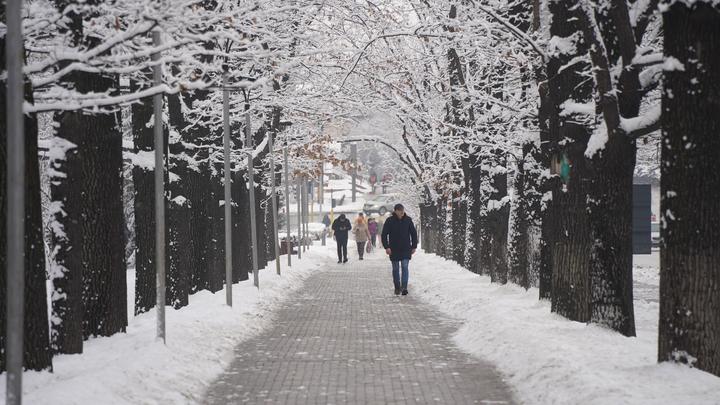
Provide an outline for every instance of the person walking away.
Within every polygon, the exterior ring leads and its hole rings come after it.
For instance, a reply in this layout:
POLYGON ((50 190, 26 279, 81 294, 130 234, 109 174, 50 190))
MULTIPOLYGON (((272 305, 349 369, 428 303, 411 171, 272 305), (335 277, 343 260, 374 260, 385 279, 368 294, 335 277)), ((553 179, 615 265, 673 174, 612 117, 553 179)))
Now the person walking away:
POLYGON ((378 231, 378 224, 374 217, 373 219, 371 216, 368 221, 368 229, 370 234, 370 238, 371 244, 373 248, 376 247, 376 242, 378 231))
POLYGON ((395 295, 408 295, 407 289, 409 278, 409 260, 416 251, 418 242, 417 231, 411 218, 405 214, 404 206, 401 204, 396 204, 392 215, 384 222, 381 237, 382 244, 390 258, 392 265, 392 269, 393 281, 395 289, 395 295), (400 276, 400 267, 402 267, 402 279, 400 276))
POLYGON ((356 218, 354 227, 353 232, 357 246, 359 256, 359 260, 363 260, 365 249, 367 243, 370 238, 370 235, 367 223, 365 221, 364 214, 360 212, 357 218, 356 218))
POLYGON ((350 222, 343 213, 332 223, 332 228, 337 245, 338 263, 344 263, 348 262, 347 255, 348 232, 353 228, 350 222))
POLYGON ((326 213, 323 218, 321 222, 325 225, 325 229, 323 231, 323 237, 324 237, 328 234, 330 226, 331 226, 331 221, 329 215, 326 213))

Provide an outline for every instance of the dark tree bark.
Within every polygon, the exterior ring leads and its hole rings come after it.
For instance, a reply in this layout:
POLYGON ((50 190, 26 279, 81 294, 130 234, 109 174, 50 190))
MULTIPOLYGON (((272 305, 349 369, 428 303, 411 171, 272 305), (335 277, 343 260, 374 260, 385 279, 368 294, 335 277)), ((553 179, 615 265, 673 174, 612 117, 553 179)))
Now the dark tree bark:
POLYGON ((168 167, 168 174, 172 177, 177 176, 177 180, 169 182, 167 187, 168 199, 167 219, 168 235, 168 266, 166 299, 167 304, 172 305, 175 309, 188 305, 188 296, 190 292, 193 274, 197 266, 194 241, 192 237, 194 231, 191 202, 188 196, 190 172, 193 171, 189 161, 188 153, 182 141, 187 134, 184 130, 186 122, 182 112, 180 95, 169 95, 168 100, 168 113, 169 125, 177 135, 168 139, 167 159, 170 163, 168 167))
MULTIPOLYGON (((133 182, 134 187, 135 237, 136 250, 135 254, 136 264, 135 293, 135 315, 146 312, 155 306, 156 296, 155 242, 155 219, 154 170, 149 170, 145 167, 135 165, 132 170, 133 182)), ((132 124, 134 147, 134 153, 141 155, 154 153, 154 128, 148 125, 152 119, 153 113, 153 103, 152 98, 146 98, 140 103, 132 104, 132 124)), ((133 82, 132 90, 136 91, 140 88, 133 82)))
POLYGON ((437 254, 444 258, 449 258, 450 245, 449 245, 447 237, 448 227, 448 222, 447 197, 442 196, 438 199, 437 206, 437 230, 435 236, 436 238, 437 254))
POLYGON ((171 199, 168 204, 167 214, 168 244, 168 253, 166 281, 166 304, 178 309, 189 304, 190 284, 194 259, 188 238, 192 231, 191 224, 191 211, 189 206, 190 202, 184 196, 178 196, 171 199))
MULTIPOLYGON (((538 276, 539 299, 550 299, 552 294, 552 279, 553 265, 552 250, 557 232, 555 228, 556 220, 556 201, 544 199, 545 194, 552 195, 552 190, 557 189, 558 178, 540 180, 539 188, 542 194, 539 213, 540 221, 540 244, 538 276)), ((557 150, 555 134, 550 133, 551 121, 556 123, 557 117, 553 115, 555 111, 550 96, 547 78, 544 69, 536 73, 540 83, 539 87, 540 103, 539 111, 540 149, 537 159, 545 170, 550 171, 553 151, 557 150)))
MULTIPOLYGON (((552 259, 552 310, 570 319, 578 321, 588 321, 590 317, 589 263, 592 246, 591 230, 586 207, 589 172, 584 155, 590 134, 589 128, 582 124, 582 117, 560 116, 563 103, 569 99, 579 102, 590 102, 594 85, 582 75, 590 68, 585 60, 567 65, 574 57, 587 54, 588 46, 585 41, 579 39, 574 53, 556 52, 548 63, 548 88, 552 111, 549 129, 552 152, 556 159, 567 158, 571 169, 566 185, 552 190, 553 199, 551 211, 554 215, 553 224, 546 223, 556 231, 550 246, 552 259)), ((574 0, 553 0, 547 5, 552 16, 551 35, 564 38, 579 34, 582 28, 577 17, 578 10, 574 0)))
MULTIPOLYGON (((23 341, 24 347, 24 368, 30 370, 52 370, 52 354, 49 341, 45 261, 41 203, 41 192, 38 159, 38 127, 36 114, 25 115, 25 177, 26 181, 25 208, 25 241, 24 314, 25 312, 23 341)), ((5 112, 7 108, 6 81, 0 79, 0 161, 4 165, 0 171, 0 296, 0 372, 5 371, 6 304, 6 292, 8 287, 6 281, 7 239, 7 171, 5 165, 7 161, 7 118, 5 112)), ((5 36, 1 35, 0 42, 0 71, 6 71, 5 48, 5 36)), ((26 80, 25 89, 25 98, 32 103, 33 98, 31 85, 26 80)), ((5 8, 4 3, 0 7, 0 20, 5 21, 5 8)))
POLYGON ((509 281, 517 284, 527 289, 530 287, 529 280, 530 265, 529 256, 530 245, 529 234, 531 211, 529 206, 528 187, 528 175, 524 159, 517 164, 517 172, 514 181, 514 186, 517 204, 514 206, 513 225, 511 232, 509 256, 509 272, 508 277, 509 281))
MULTIPOLYGON (((592 243, 586 205, 586 186, 583 179, 576 176, 570 179, 567 190, 557 190, 553 196, 557 209, 555 219, 557 223, 553 226, 556 232, 552 249, 552 311, 576 321, 587 322, 590 318, 590 295, 589 262, 592 247, 592 243)), ((579 172, 586 169, 580 167, 585 164, 582 156, 584 149, 583 145, 574 145, 575 148, 568 150, 572 159, 578 159, 573 166, 573 170, 579 172)))
POLYGON ((481 171, 477 155, 471 155, 469 166, 468 175, 466 178, 467 189, 466 194, 467 196, 466 247, 464 267, 473 272, 478 274, 482 274, 481 252, 482 246, 483 224, 481 217, 482 205, 485 202, 481 191, 481 171))
MULTIPOLYGON (((266 165, 263 162, 267 155, 267 148, 260 152, 254 160, 254 166, 255 170, 254 174, 255 184, 255 212, 257 233, 258 253, 258 269, 264 269, 268 262, 267 245, 267 227, 273 225, 266 222, 266 204, 268 202, 269 193, 264 186, 266 182, 263 175, 265 173, 264 169, 266 165)), ((253 134, 255 148, 262 143, 266 136, 268 128, 266 124, 253 134)))
MULTIPOLYGON (((67 178, 57 186, 53 200, 60 201, 64 197, 64 210, 66 214, 62 221, 70 248, 65 254, 64 264, 69 272, 79 272, 70 277, 82 277, 82 321, 83 337, 108 336, 125 330, 127 324, 126 285, 122 196, 122 135, 119 129, 119 118, 114 114, 87 115, 82 112, 64 112, 56 114, 57 136, 78 146, 67 153, 66 170, 67 178)), ((74 84, 85 91, 102 92, 118 86, 115 79, 87 73, 75 73, 73 79, 74 84)), ((63 290, 67 294, 78 294, 79 291, 68 290, 65 282, 57 279, 56 291, 63 290)), ((67 314, 67 309, 58 309, 56 315, 67 314)))
POLYGON ((210 239, 208 243, 209 249, 208 289, 213 293, 219 291, 223 288, 225 277, 225 228, 224 223, 225 219, 224 210, 224 206, 220 204, 224 199, 224 189, 222 173, 223 167, 216 164, 214 169, 211 175, 210 182, 211 191, 208 208, 210 226, 211 230, 210 239))
MULTIPOLYGON (((256 201, 255 213, 256 215, 256 225, 257 231, 256 231, 258 247, 258 268, 261 270, 265 268, 268 262, 267 258, 266 221, 265 209, 264 205, 267 198, 265 191, 260 183, 257 183, 260 179, 256 176, 256 183, 257 185, 255 189, 256 201)), ((256 174, 260 173, 258 170, 256 174)))
POLYGON ((631 59, 636 55, 636 37, 631 24, 627 2, 614 0, 608 8, 599 10, 596 17, 602 38, 598 37, 588 21, 581 21, 586 41, 590 44, 601 41, 605 45, 603 53, 600 45, 591 46, 590 52, 597 91, 596 105, 600 107, 604 118, 604 126, 608 133, 608 139, 603 149, 595 153, 590 160, 592 174, 588 189, 588 204, 589 218, 592 230, 593 245, 590 263, 591 294, 591 321, 603 324, 628 336, 635 336, 632 284, 632 191, 636 152, 635 140, 619 128, 621 117, 636 117, 639 113, 642 97, 637 68, 631 65, 623 67, 616 90, 612 83, 610 67, 631 59))
POLYGON ((685 68, 665 71, 665 88, 662 101, 662 156, 661 211, 663 215, 660 292, 659 361, 676 361, 691 364, 701 369, 720 376, 720 237, 720 163, 720 138, 717 133, 720 126, 720 54, 720 8, 708 2, 696 2, 691 8, 679 1, 663 14, 665 34, 665 56, 676 60, 685 68))
POLYGON ((453 198, 452 205, 451 219, 452 249, 452 259, 457 263, 462 264, 466 247, 465 244, 465 240, 467 213, 467 201, 462 197, 457 195, 453 198))
MULTIPOLYGON (((64 227, 66 242, 55 247, 66 250, 60 254, 65 269, 64 276, 54 278, 54 294, 65 293, 68 299, 53 301, 54 325, 66 324, 54 333, 68 333, 68 328, 77 328, 77 320, 82 319, 82 334, 85 339, 91 336, 109 336, 118 332, 124 332, 127 325, 126 284, 122 170, 122 137, 119 113, 88 114, 82 111, 56 113, 57 137, 75 145, 66 155, 66 178, 51 187, 52 200, 63 202, 64 217, 56 216, 56 225, 64 227), (78 295, 82 297, 81 308, 74 301, 78 295), (79 309, 82 313, 70 313, 79 309)), ((96 73, 74 72, 65 77, 66 84, 83 93, 102 93, 119 88, 117 78, 96 73)), ((97 46, 101 39, 83 32, 83 15, 69 8, 67 28, 72 38, 73 45, 90 48, 97 46)), ((58 10, 65 10, 73 1, 55 0, 58 10)), ((77 351, 80 344, 76 341, 57 350, 77 351)), ((67 342, 69 335, 55 340, 67 342)), ((72 338, 76 339, 77 330, 72 330, 72 338)), ((93 6, 102 2, 93 0, 93 6)))
MULTIPOLYGON (((209 193, 208 180, 210 176, 206 163, 199 163, 197 171, 192 170, 187 173, 185 181, 187 182, 187 196, 190 201, 191 216, 192 220, 191 224, 193 245, 193 255, 196 266, 192 273, 191 284, 191 294, 203 290, 208 289, 208 243, 211 233, 209 222, 209 216, 207 212, 209 193)), ((201 150, 195 152, 194 159, 201 162, 206 159, 207 153, 201 150)))
POLYGON ((233 187, 232 189, 233 199, 236 205, 233 208, 233 282, 248 280, 252 268, 251 243, 249 235, 251 235, 249 198, 245 175, 247 171, 237 171, 233 173, 233 187))
POLYGON ((496 173, 491 178, 492 193, 490 195, 490 199, 493 203, 494 209, 488 211, 487 218, 490 252, 490 263, 489 270, 492 282, 497 282, 503 284, 507 283, 508 277, 508 244, 509 224, 510 204, 506 200, 508 196, 506 159, 500 157, 500 151, 497 151, 496 160, 500 163, 495 169, 496 173))
POLYGON ((426 201, 420 205, 421 238, 421 244, 424 251, 428 253, 436 253, 433 243, 435 239, 434 234, 434 223, 437 216, 437 207, 432 203, 426 201))

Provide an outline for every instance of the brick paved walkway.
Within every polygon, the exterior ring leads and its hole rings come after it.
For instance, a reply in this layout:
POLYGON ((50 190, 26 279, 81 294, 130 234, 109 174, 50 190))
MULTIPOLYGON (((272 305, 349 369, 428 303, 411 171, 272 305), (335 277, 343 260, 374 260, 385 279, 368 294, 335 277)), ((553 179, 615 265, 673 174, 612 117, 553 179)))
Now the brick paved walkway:
POLYGON ((277 313, 274 327, 256 338, 242 344, 236 351, 236 358, 224 375, 209 388, 205 404, 257 403, 306 404, 338 404, 342 403, 403 404, 430 403, 457 404, 504 404, 513 402, 509 390, 492 366, 460 351, 451 341, 451 335, 459 325, 446 319, 430 306, 412 296, 412 272, 409 296, 393 296, 388 262, 377 253, 361 263, 355 259, 343 266, 328 262, 326 270, 310 277, 303 288, 277 313))

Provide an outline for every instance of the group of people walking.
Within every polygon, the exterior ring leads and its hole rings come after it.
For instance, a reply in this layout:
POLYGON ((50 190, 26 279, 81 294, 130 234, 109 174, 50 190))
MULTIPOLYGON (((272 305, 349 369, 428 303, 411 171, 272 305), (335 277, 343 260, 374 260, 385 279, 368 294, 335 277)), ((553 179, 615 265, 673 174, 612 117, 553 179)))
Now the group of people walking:
POLYGON ((332 223, 332 228, 338 251, 338 263, 345 263, 348 261, 347 250, 347 245, 349 237, 349 233, 352 232, 356 242, 359 260, 363 260, 366 249, 368 252, 375 248, 378 230, 378 223, 375 218, 370 217, 366 218, 365 214, 360 212, 352 225, 350 221, 343 213, 332 223))
MULTIPOLYGON (((393 281, 396 295, 408 295, 407 287, 409 278, 409 261, 416 251, 418 242, 417 231, 411 218, 406 215, 402 204, 396 204, 392 214, 381 223, 373 217, 368 218, 360 212, 352 224, 345 214, 341 214, 332 224, 332 229, 337 245, 338 263, 348 263, 347 248, 349 233, 353 233, 356 242, 359 260, 363 260, 365 252, 369 252, 375 247, 378 232, 381 236, 381 243, 392 264, 393 281)), ((328 217, 326 225, 330 222, 328 217)))

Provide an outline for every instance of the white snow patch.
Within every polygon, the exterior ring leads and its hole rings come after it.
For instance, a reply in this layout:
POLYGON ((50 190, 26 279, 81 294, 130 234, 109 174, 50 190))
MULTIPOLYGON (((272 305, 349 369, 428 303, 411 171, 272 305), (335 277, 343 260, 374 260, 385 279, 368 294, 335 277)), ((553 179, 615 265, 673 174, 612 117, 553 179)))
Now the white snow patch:
MULTIPOLYGON (((132 318, 134 298, 134 271, 128 271, 128 297, 129 325, 126 332, 106 338, 95 338, 85 342, 83 355, 61 355, 53 358, 54 372, 25 372, 23 378, 24 401, 29 404, 105 404, 188 404, 201 403, 206 389, 229 365, 238 344, 256 335, 272 323, 272 312, 300 287, 313 270, 317 270, 331 255, 318 248, 304 253, 302 260, 293 260, 293 266, 289 269, 283 263, 282 277, 274 273, 274 262, 269 263, 266 269, 260 271, 260 289, 256 289, 250 280, 233 285, 233 308, 225 306, 225 290, 213 294, 206 290, 190 296, 190 305, 179 310, 166 308, 167 342, 166 346, 156 339, 156 310, 132 318)), ((5 377, 0 384, 0 397, 6 397, 5 377)))
POLYGON ((663 64, 663 70, 667 72, 670 71, 685 71, 685 68, 683 64, 677 58, 670 56, 665 58, 665 60, 663 64))
POLYGON ((433 255, 418 253, 411 263, 411 293, 435 305, 445 313, 464 322, 454 339, 461 348, 495 364, 515 390, 520 404, 717 404, 720 397, 720 378, 696 369, 669 363, 657 364, 657 343, 658 303, 641 300, 635 302, 637 338, 628 338, 602 327, 570 321, 550 312, 550 303, 538 300, 538 289, 525 290, 515 285, 491 284, 489 278, 471 273, 455 263, 433 255))
POLYGON ((607 126, 604 122, 596 128, 589 140, 585 152, 585 157, 591 158, 598 152, 604 149, 609 139, 608 135, 607 126))

